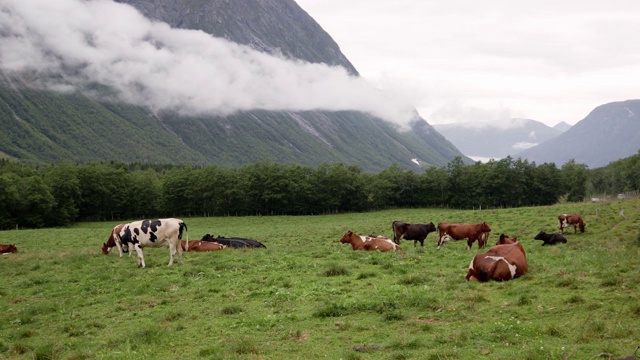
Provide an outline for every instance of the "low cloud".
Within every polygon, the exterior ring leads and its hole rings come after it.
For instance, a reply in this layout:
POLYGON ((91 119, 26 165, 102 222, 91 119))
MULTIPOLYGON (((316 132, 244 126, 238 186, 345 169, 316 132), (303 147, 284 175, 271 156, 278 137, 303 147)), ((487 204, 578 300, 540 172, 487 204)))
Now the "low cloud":
POLYGON ((513 145, 512 146, 513 149, 521 151, 532 147, 538 145, 537 143, 525 142, 519 142, 513 145))
POLYGON ((351 76, 343 68, 288 59, 259 52, 248 47, 214 37, 201 31, 170 28, 167 24, 147 19, 131 6, 106 0, 87 1, 77 0, 0 0, 0 69, 6 73, 29 74, 23 78, 35 79, 31 84, 48 90, 65 91, 81 90, 91 94, 96 85, 108 87, 115 98, 133 104, 145 106, 155 111, 171 110, 190 115, 207 114, 226 115, 245 110, 326 110, 330 111, 351 110, 366 112, 404 127, 418 115, 412 106, 402 97, 375 88, 363 78, 351 76))

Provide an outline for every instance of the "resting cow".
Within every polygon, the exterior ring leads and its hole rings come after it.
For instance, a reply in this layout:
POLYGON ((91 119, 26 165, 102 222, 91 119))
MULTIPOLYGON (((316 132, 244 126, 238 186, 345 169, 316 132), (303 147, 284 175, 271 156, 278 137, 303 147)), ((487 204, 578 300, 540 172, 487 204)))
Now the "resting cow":
POLYGON ((501 234, 497 243, 496 244, 496 245, 513 244, 516 242, 517 242, 517 237, 511 238, 507 235, 505 234, 501 234))
POLYGON ((560 229, 562 234, 564 234, 564 228, 568 227, 573 224, 574 230, 574 234, 578 233, 576 232, 578 227, 583 234, 585 230, 585 225, 581 216, 577 214, 562 214, 558 216, 560 229))
MULTIPOLYGON (((136 250, 138 266, 143 268, 146 267, 144 260, 143 247, 168 247, 170 255, 168 266, 172 266, 176 252, 178 256, 178 262, 182 264, 182 251, 181 242, 183 230, 187 231, 187 226, 182 220, 174 218, 168 218, 166 219, 143 220, 125 224, 120 231, 114 233, 114 241, 116 245, 119 243, 123 246, 127 246, 136 250)), ((188 231, 187 233, 187 249, 189 248, 188 231)))
POLYGON ((432 221, 428 224, 414 224, 406 223, 399 221, 393 221, 392 226, 394 237, 393 241, 399 245, 402 238, 406 240, 414 240, 414 247, 416 247, 418 240, 424 248, 424 241, 430 232, 435 232, 436 228, 432 221))
POLYGON ((401 247, 388 238, 383 236, 376 236, 372 235, 366 236, 360 236, 356 234, 351 231, 347 231, 340 240, 341 244, 350 243, 354 251, 355 250, 360 250, 373 251, 378 250, 382 252, 390 251, 401 250, 401 247))
POLYGON ((236 248, 251 247, 258 248, 263 247, 261 248, 266 248, 266 246, 257 240, 244 238, 228 238, 219 236, 214 238, 211 234, 207 234, 200 240, 202 241, 213 242, 221 244, 229 247, 236 248))
MULTIPOLYGON (((188 251, 202 252, 211 251, 223 250, 228 246, 220 244, 216 242, 198 241, 192 241, 188 243, 188 247, 189 245, 188 251)), ((186 241, 182 240, 181 245, 183 251, 187 251, 186 248, 187 245, 186 241)))
POLYGON ((468 250, 470 250, 474 241, 478 240, 478 245, 480 249, 484 248, 491 230, 487 223, 483 222, 478 224, 467 224, 439 223, 438 226, 439 235, 438 244, 438 249, 448 241, 453 240, 459 240, 467 238, 468 250))
POLYGON ((528 267, 525 250, 520 242, 516 242, 512 244, 506 244, 496 245, 492 247, 485 253, 475 255, 470 264, 466 279, 470 281, 475 281, 486 282, 491 280, 500 281, 505 281, 517 278, 523 275, 528 271, 528 267))
POLYGON ((542 231, 537 235, 535 236, 534 240, 542 240, 543 242, 542 246, 547 245, 554 245, 559 242, 563 243, 567 243, 567 239, 562 235, 557 233, 554 233, 548 234, 543 231, 542 231))
POLYGON ((17 246, 16 248, 15 244, 0 244, 0 253, 4 254, 11 253, 17 253, 18 251, 17 246))

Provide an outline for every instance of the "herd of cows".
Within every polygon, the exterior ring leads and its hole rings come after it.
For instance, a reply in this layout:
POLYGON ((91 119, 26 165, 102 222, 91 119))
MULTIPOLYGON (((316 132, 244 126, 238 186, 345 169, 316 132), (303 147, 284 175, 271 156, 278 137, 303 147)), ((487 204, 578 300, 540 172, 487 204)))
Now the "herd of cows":
MULTIPOLYGON (((468 249, 471 249, 473 242, 478 241, 478 246, 481 250, 486 245, 491 229, 486 222, 478 224, 469 224, 439 223, 437 227, 431 222, 427 224, 410 224, 395 220, 392 224, 394 240, 378 235, 363 236, 347 231, 341 239, 340 243, 349 243, 354 250, 365 250, 392 251, 401 250, 400 239, 414 240, 414 248, 419 241, 424 247, 424 241, 430 232, 437 232, 438 240, 438 249, 448 241, 467 239, 468 249)), ((505 281, 520 277, 528 271, 528 265, 524 248, 517 238, 511 238, 505 234, 501 234, 498 242, 485 253, 475 255, 470 264, 466 279, 470 281, 476 281, 485 282, 490 280, 505 281)), ((542 246, 568 242, 563 235, 566 227, 573 226, 576 234, 578 227, 583 234, 586 227, 581 216, 576 214, 561 214, 558 218, 561 233, 546 234, 543 230, 533 239, 543 241, 542 246)))
MULTIPOLYGON (((189 241, 187 227, 184 221, 174 218, 144 220, 118 225, 114 227, 106 243, 103 243, 102 252, 108 255, 113 247, 117 248, 121 257, 127 252, 131 253, 135 250, 139 267, 146 267, 143 251, 144 247, 168 247, 170 255, 168 266, 172 266, 175 255, 182 264, 182 251, 215 251, 227 248, 250 247, 258 248, 266 246, 254 239, 215 237, 207 233, 201 240, 189 241), (186 240, 181 239, 186 232, 186 240)), ((474 224, 439 223, 437 227, 432 223, 426 224, 412 224, 394 220, 392 224, 393 239, 379 235, 362 236, 348 230, 339 241, 343 244, 349 243, 354 250, 385 251, 401 250, 400 239, 413 240, 415 247, 419 241, 424 248, 424 241, 430 232, 437 232, 438 238, 437 245, 438 249, 451 240, 467 240, 468 250, 476 240, 480 249, 485 248, 491 229, 486 222, 474 224)), ((528 271, 525 249, 517 239, 501 234, 498 242, 484 253, 475 255, 470 264, 466 279, 472 281, 487 281, 491 280, 504 281, 520 277, 528 271)), ((542 245, 553 245, 559 243, 566 243, 567 239, 563 236, 565 228, 573 226, 575 234, 579 228, 582 234, 586 227, 581 216, 577 214, 563 214, 558 217, 560 233, 548 234, 542 231, 533 239, 543 241, 542 245)), ((0 253, 18 253, 15 244, 4 245, 0 243, 0 253)))

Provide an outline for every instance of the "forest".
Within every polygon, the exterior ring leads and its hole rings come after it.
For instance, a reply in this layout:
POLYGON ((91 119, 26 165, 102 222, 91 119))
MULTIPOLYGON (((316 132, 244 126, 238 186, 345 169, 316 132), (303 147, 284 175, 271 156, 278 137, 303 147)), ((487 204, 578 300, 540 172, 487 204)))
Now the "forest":
POLYGON ((640 154, 612 163, 606 167, 591 170, 585 165, 570 161, 559 168, 553 163, 537 164, 509 157, 466 166, 459 157, 443 167, 430 167, 419 173, 393 165, 378 173, 367 173, 357 166, 351 166, 340 163, 324 164, 314 167, 261 161, 241 167, 153 165, 114 162, 79 164, 63 163, 41 167, 30 166, 7 160, 0 160, 0 229, 36 228, 66 226, 81 221, 110 221, 114 220, 188 216, 303 215, 368 211, 392 208, 429 208, 482 209, 550 205, 560 201, 577 202, 598 194, 613 194, 640 189, 640 154))

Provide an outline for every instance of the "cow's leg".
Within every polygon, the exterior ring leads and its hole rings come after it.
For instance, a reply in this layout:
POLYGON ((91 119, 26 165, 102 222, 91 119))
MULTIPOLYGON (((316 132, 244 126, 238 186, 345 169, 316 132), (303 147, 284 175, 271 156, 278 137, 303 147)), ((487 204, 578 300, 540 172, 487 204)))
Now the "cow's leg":
POLYGON ((471 250, 472 246, 472 245, 474 241, 473 239, 469 238, 467 242, 468 246, 467 251, 471 250))
POLYGON ((138 267, 145 268, 146 266, 144 259, 143 251, 141 246, 138 244, 133 244, 135 251, 136 249, 137 257, 138 267))
MULTIPOLYGON (((180 245, 181 242, 179 238, 176 246, 178 255, 178 260, 179 264, 181 264, 183 263, 182 258, 182 252, 183 254, 182 248, 180 245)), ((188 239, 187 241, 187 247, 188 245, 188 239)), ((200 243, 201 245, 201 242, 200 243)), ((188 250, 188 247, 187 248, 188 250)))
POLYGON ((175 244, 172 242, 170 242, 169 247, 170 259, 168 265, 169 267, 173 265, 174 257, 175 254, 177 250, 175 244))

